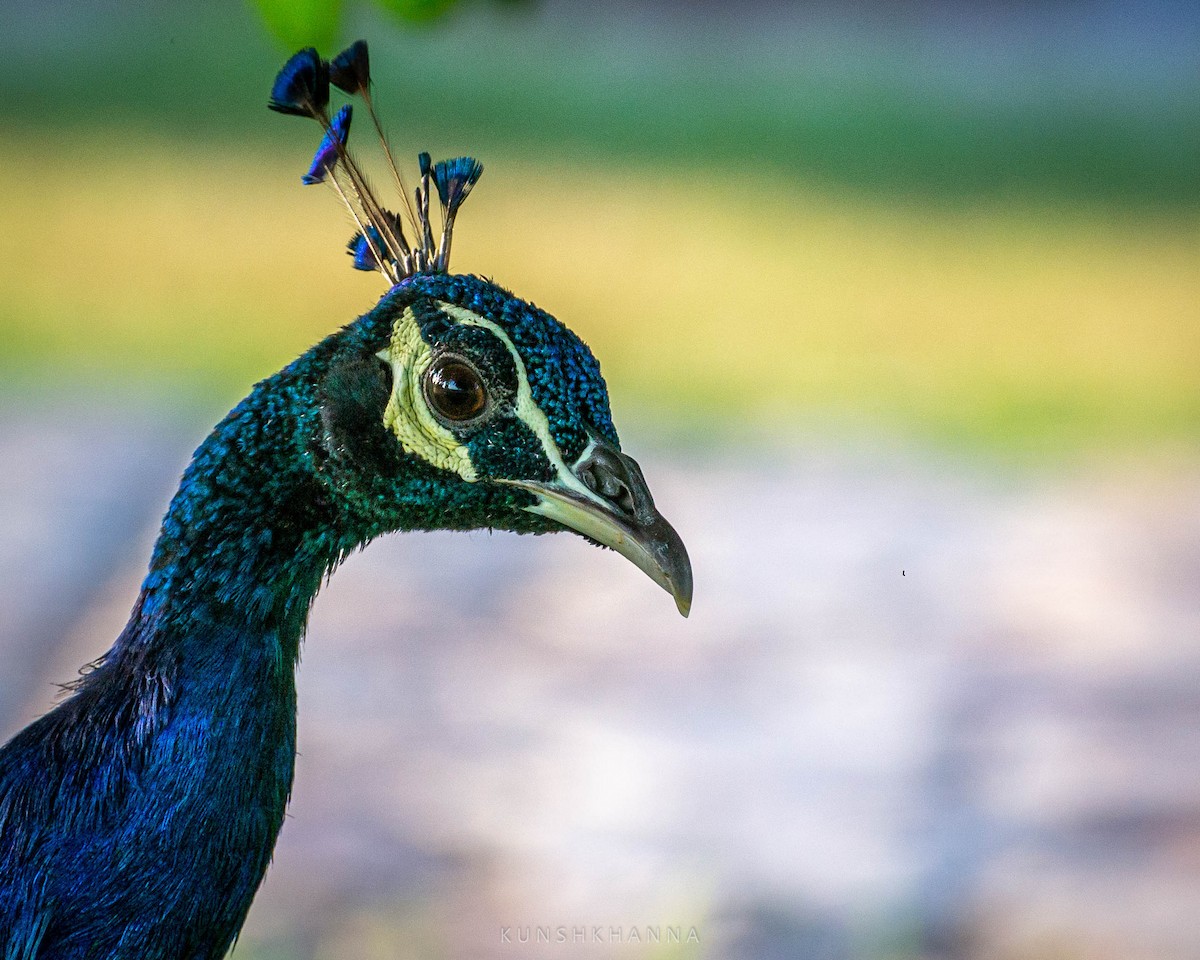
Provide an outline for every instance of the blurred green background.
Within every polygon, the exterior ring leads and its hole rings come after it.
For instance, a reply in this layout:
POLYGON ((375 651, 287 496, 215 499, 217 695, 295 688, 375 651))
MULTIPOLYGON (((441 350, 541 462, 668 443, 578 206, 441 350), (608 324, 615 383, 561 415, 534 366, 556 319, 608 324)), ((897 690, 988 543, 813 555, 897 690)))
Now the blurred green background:
MULTIPOLYGON (((798 7, 767 1, 734 11, 720 5, 467 3, 415 25, 366 4, 347 4, 338 19, 263 1, 293 38, 372 39, 380 107, 399 153, 478 154, 488 169, 456 244, 456 269, 487 274, 564 318, 596 348, 621 408, 650 411, 695 436, 806 421, 862 421, 871 428, 1042 455, 1115 444, 1133 448, 1194 440, 1200 416, 1200 80, 1188 44, 1194 18, 1166 3, 1139 17, 1097 7, 1054 15, 951 4, 948 8, 798 7)), ((315 130, 265 111, 265 94, 285 48, 261 24, 256 7, 233 3, 93 4, 81 0, 47 9, 9 6, 3 47, 0 158, 8 175, 0 234, 0 363, 10 386, 70 369, 76 385, 131 384, 217 409, 332 327, 367 309, 381 291, 377 277, 353 274, 341 248, 346 218, 331 195, 299 189, 315 130)))
MULTIPOLYGON (((190 449, 249 386, 376 302, 383 281, 349 269, 347 217, 329 191, 301 187, 317 128, 265 109, 273 75, 296 45, 370 39, 378 106, 400 156, 476 154, 487 169, 455 231, 454 270, 483 273, 561 318, 593 347, 608 378, 616 422, 694 558, 697 606, 686 623, 636 570, 569 537, 389 537, 349 561, 317 601, 300 677, 300 754, 289 822, 237 953, 251 960, 567 957, 717 960, 1187 960, 1200 954, 1194 914, 1200 895, 1200 496, 1200 12, 1189 2, 1031 4, 632 0, 143 3, 66 0, 45 7, 0 0, 0 463, 0 738, 46 710, 57 684, 108 646, 126 618, 161 511, 190 449), (575 923, 699 925, 700 946, 592 943, 566 950, 498 943, 504 925, 575 923)), ((361 157, 374 152, 362 122, 353 134, 361 157)))

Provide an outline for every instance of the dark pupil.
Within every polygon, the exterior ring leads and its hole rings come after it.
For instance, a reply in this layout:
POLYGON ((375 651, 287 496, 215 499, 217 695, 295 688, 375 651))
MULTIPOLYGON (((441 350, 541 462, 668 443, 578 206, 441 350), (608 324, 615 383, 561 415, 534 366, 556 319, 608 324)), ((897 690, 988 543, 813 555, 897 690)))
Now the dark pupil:
POLYGON ((450 420, 468 420, 483 412, 486 402, 484 389, 477 373, 464 363, 451 361, 435 367, 427 379, 427 396, 436 411, 450 420))

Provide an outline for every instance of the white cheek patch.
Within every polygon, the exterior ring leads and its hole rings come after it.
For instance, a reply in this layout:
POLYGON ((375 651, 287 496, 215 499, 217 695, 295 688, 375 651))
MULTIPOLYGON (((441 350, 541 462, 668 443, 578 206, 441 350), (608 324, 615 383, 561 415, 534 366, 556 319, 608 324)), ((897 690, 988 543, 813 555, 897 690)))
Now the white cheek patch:
POLYGON ((393 376, 393 389, 384 413, 384 425, 396 436, 405 452, 418 456, 438 468, 453 471, 468 482, 476 482, 478 476, 467 449, 444 427, 434 418, 427 405, 422 390, 422 377, 432 358, 429 346, 421 337, 418 322, 410 307, 394 325, 390 345, 378 356, 391 365, 393 376))

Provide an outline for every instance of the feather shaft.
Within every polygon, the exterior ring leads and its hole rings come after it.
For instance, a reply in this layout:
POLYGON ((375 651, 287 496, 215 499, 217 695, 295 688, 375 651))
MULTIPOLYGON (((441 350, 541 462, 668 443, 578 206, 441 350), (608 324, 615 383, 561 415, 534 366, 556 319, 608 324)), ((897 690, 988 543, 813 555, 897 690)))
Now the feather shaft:
POLYGON ((336 175, 329 177, 330 182, 355 221, 356 225, 370 247, 379 269, 390 282, 394 284, 399 281, 394 266, 389 269, 390 261, 381 247, 377 247, 372 239, 370 222, 364 223, 339 182, 336 175))

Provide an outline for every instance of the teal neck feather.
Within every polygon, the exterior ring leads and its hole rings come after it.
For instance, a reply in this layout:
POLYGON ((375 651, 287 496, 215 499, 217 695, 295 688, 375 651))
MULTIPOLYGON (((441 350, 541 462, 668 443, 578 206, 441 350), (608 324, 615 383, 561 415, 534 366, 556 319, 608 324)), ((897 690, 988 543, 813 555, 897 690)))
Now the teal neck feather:
MULTIPOLYGON (((0 874, 18 895, 12 903, 0 902, 0 955, 48 955, 73 960, 102 956, 221 958, 234 940, 268 865, 291 789, 295 751, 295 664, 310 605, 323 579, 351 549, 408 520, 402 503, 382 518, 368 519, 363 491, 349 493, 353 458, 387 454, 339 429, 338 403, 382 403, 378 364, 366 368, 376 383, 336 370, 343 330, 258 387, 201 444, 167 513, 146 580, 129 622, 111 650, 76 684, 74 696, 21 732, 0 755, 0 828, 8 811, 39 810, 56 826, 53 845, 28 832, 30 846, 0 844, 0 874), (323 396, 333 377, 339 399, 323 396)), ((420 484, 422 471, 392 463, 392 493, 420 484)))
POLYGON ((322 580, 345 554, 362 543, 371 533, 348 519, 319 476, 321 449, 320 408, 314 396, 316 383, 306 369, 318 364, 299 362, 261 384, 222 421, 198 449, 165 518, 144 585, 146 607, 160 619, 184 631, 197 625, 229 623, 277 637, 281 661, 294 663, 309 607, 322 580))

